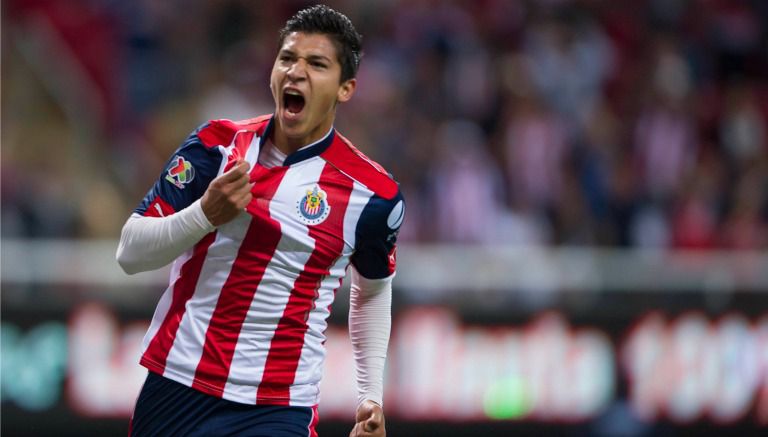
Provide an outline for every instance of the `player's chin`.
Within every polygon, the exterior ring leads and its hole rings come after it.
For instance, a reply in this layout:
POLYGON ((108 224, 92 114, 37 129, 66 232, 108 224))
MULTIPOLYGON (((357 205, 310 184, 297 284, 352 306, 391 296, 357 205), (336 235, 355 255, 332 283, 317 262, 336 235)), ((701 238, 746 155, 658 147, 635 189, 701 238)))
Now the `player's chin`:
POLYGON ((282 129, 285 134, 289 137, 301 137, 307 129, 306 128, 306 120, 288 117, 281 117, 282 121, 282 129))

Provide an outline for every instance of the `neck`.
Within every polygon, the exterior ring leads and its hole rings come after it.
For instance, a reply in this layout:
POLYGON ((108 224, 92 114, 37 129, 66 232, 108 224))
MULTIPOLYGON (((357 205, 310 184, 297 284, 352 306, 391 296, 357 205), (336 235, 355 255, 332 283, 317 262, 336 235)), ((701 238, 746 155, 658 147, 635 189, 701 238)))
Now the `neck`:
POLYGON ((275 146, 279 150, 287 155, 291 154, 306 146, 317 142, 326 137, 331 130, 333 125, 333 120, 330 120, 329 122, 317 127, 307 134, 300 136, 288 136, 280 124, 279 119, 275 119, 275 128, 272 136, 272 140, 275 146))

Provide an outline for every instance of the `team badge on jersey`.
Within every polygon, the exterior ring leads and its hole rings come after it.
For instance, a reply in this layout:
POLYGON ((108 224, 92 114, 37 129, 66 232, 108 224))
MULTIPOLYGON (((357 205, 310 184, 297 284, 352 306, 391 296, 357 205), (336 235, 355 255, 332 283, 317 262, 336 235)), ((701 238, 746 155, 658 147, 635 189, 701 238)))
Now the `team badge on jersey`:
POLYGON ((328 202, 326 192, 321 189, 316 184, 313 189, 306 192, 297 203, 297 210, 300 221, 308 225, 315 225, 323 222, 329 216, 331 208, 328 202))
POLYGON ((191 163, 184 159, 184 157, 176 155, 172 161, 167 171, 166 180, 176 186, 177 188, 182 189, 195 178, 195 170, 191 163))

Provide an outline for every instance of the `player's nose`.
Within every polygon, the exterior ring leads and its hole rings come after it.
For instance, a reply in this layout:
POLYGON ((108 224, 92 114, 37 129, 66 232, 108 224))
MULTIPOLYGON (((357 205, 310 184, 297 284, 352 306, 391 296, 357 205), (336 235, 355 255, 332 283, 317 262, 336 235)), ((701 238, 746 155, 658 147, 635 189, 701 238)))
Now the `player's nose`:
POLYGON ((286 73, 287 77, 291 80, 298 80, 306 77, 306 72, 307 70, 306 65, 306 61, 303 59, 299 59, 293 63, 289 68, 286 73))

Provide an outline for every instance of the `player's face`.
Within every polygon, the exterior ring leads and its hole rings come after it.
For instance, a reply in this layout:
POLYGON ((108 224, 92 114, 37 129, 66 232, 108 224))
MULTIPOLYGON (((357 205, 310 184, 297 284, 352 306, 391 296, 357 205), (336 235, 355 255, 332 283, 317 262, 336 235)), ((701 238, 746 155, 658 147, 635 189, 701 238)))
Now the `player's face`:
POLYGON ((334 120, 336 103, 350 100, 356 85, 354 78, 341 83, 341 66, 338 59, 336 48, 330 38, 323 34, 293 32, 286 36, 275 61, 271 75, 270 86, 276 106, 275 113, 276 125, 274 142, 279 146, 286 146, 290 149, 295 149, 318 140, 330 130, 334 120))

